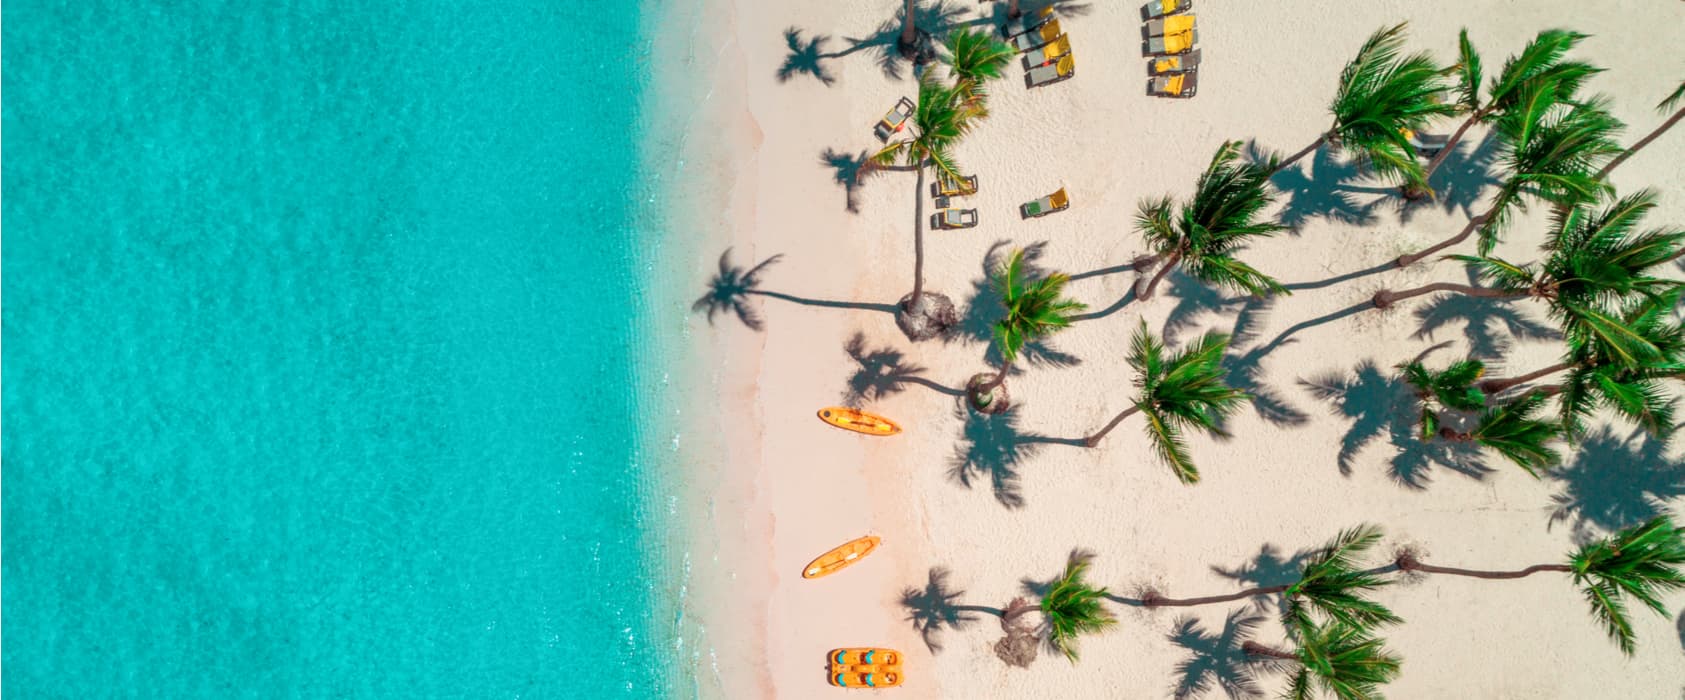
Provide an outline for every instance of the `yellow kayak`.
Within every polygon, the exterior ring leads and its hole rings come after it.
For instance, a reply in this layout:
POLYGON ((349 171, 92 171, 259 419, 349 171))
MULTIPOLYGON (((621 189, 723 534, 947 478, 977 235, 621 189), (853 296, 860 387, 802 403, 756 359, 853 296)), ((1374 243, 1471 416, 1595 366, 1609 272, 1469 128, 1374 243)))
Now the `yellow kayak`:
POLYGON ((834 426, 864 434, 886 436, 901 433, 901 426, 884 417, 847 407, 826 407, 818 411, 818 416, 824 421, 834 426))
POLYGON ((826 576, 854 563, 874 550, 882 540, 877 536, 866 536, 851 541, 829 551, 816 558, 804 569, 803 577, 811 579, 826 576))

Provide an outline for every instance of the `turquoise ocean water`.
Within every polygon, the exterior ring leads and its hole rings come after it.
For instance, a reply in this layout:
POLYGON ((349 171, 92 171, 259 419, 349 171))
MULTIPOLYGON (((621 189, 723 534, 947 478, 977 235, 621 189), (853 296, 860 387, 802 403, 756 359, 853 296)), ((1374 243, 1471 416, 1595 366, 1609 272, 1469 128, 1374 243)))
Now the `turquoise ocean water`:
POLYGON ((639 372, 655 344, 639 334, 648 247, 662 235, 638 203, 649 199, 635 166, 648 48, 635 2, 490 2, 13 0, 4 4, 3 680, 5 693, 22 697, 656 697, 676 693, 688 671, 673 662, 674 603, 649 562, 660 498, 639 427, 653 384, 639 372))

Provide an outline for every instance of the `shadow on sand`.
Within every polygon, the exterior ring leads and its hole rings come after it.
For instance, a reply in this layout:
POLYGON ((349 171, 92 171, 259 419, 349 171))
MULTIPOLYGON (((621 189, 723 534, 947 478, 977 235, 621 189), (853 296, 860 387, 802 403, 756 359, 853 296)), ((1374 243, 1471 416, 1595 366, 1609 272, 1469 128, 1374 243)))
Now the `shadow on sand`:
POLYGON ((1350 372, 1329 374, 1299 382, 1318 398, 1330 404, 1338 414, 1353 421, 1342 441, 1338 461, 1340 472, 1347 477, 1351 474, 1357 457, 1364 447, 1384 435, 1396 453, 1391 457, 1389 475, 1399 485, 1412 490, 1424 490, 1431 481, 1431 470, 1436 466, 1478 481, 1494 470, 1485 463, 1478 445, 1472 442, 1453 442, 1437 439, 1425 442, 1418 435, 1419 408, 1412 388, 1394 373, 1385 373, 1370 360, 1365 360, 1350 372))
POLYGON ((1242 608, 1231 611, 1225 620, 1222 629, 1214 633, 1208 631, 1196 620, 1190 617, 1177 618, 1168 637, 1171 642, 1187 651, 1189 656, 1176 665, 1177 677, 1172 688, 1172 696, 1176 699, 1205 697, 1214 690, 1221 690, 1227 697, 1237 700, 1264 696, 1255 677, 1256 661, 1241 648, 1264 620, 1262 616, 1242 608))
POLYGON ((901 593, 900 603, 907 612, 907 619, 918 633, 929 650, 934 653, 942 650, 941 636, 944 629, 958 630, 977 620, 980 613, 1001 617, 1005 612, 999 609, 983 606, 967 605, 957 602, 965 591, 954 590, 949 581, 951 571, 939 566, 930 568, 927 582, 923 588, 913 587, 904 588, 901 593))
MULTIPOLYGON (((973 281, 970 295, 960 322, 948 338, 954 342, 988 343, 983 360, 988 366, 997 368, 1002 364, 999 352, 992 342, 994 325, 1004 316, 1004 310, 991 281, 992 272, 1008 258, 1011 242, 998 239, 988 250, 982 263, 982 277, 973 281)), ((1026 344, 1020 352, 1021 365, 1032 367, 1063 368, 1081 365, 1081 358, 1061 351, 1048 339, 1040 339, 1026 344)), ((1033 278, 1050 274, 1038 262, 1045 252, 1047 242, 1043 241, 1023 246, 1025 274, 1033 278)), ((1016 365, 1008 376, 1016 376, 1023 371, 1016 365)))
MULTIPOLYGON (((1511 345, 1511 339, 1556 340, 1561 338, 1559 330, 1530 319, 1515 306, 1514 300, 1470 297, 1462 294, 1447 294, 1434 297, 1413 311, 1420 325, 1414 338, 1433 341, 1435 333, 1449 325, 1460 323, 1471 355, 1491 362, 1506 355, 1511 345), (1500 328, 1507 332, 1509 338, 1502 337, 1495 332, 1500 328)), ((1471 272, 1467 275, 1470 285, 1478 285, 1478 278, 1471 272)))
POLYGON ((1026 460, 1047 445, 1084 446, 1081 439, 1056 438, 1021 431, 1018 427, 1020 404, 992 417, 968 410, 962 403, 955 412, 963 421, 962 433, 950 463, 949 477, 964 487, 973 488, 974 481, 987 480, 997 501, 1009 509, 1021 508, 1025 503, 1019 482, 1019 473, 1026 460))
POLYGON ((855 405, 862 401, 874 401, 904 391, 907 384, 915 384, 949 396, 964 396, 963 390, 945 386, 920 375, 926 371, 924 367, 906 361, 904 353, 891 347, 872 350, 867 348, 864 333, 856 332, 845 345, 844 350, 859 368, 849 376, 842 398, 846 404, 855 405))
POLYGON ((1569 522, 1577 541, 1583 541, 1668 513, 1668 504, 1685 497, 1685 463, 1666 454, 1666 444, 1642 430, 1623 438, 1606 426, 1585 437, 1569 463, 1548 473, 1547 478, 1560 483, 1563 490, 1552 498, 1555 505, 1549 523, 1569 522))

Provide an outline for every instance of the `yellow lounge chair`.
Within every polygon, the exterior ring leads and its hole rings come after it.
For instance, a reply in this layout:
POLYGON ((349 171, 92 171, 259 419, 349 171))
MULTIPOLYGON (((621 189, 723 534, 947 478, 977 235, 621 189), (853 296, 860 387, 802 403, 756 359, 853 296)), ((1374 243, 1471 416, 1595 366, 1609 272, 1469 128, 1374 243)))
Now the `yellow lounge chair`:
POLYGON ((1023 58, 1024 69, 1028 70, 1036 66, 1045 65, 1055 62, 1061 57, 1071 53, 1071 47, 1069 42, 1068 35, 1060 35, 1057 40, 1042 47, 1039 51, 1028 54, 1023 58))
POLYGON ((1057 19, 1053 19, 1035 31, 1027 32, 1012 39, 1011 44, 1018 52, 1026 52, 1044 45, 1053 41, 1063 34, 1057 19))
POLYGON ((978 179, 976 175, 967 176, 958 181, 949 176, 946 171, 938 170, 936 181, 931 184, 931 197, 948 197, 975 194, 978 190, 978 179))
POLYGON ((901 97, 894 108, 887 113, 874 128, 874 132, 881 141, 887 141, 889 137, 902 129, 916 110, 916 104, 908 98, 901 97))
POLYGON ((1197 72, 1191 71, 1165 74, 1151 78, 1149 82, 1149 95, 1178 98, 1191 98, 1197 91, 1197 72))
POLYGON ((1192 9, 1192 0, 1155 0, 1143 6, 1143 19, 1152 19, 1179 12, 1185 12, 1192 9))
POLYGON ((1190 29, 1185 32, 1151 37, 1146 42, 1144 53, 1149 54, 1179 54, 1189 52, 1198 41, 1197 29, 1190 29))
POLYGON ((1201 56, 1201 50, 1195 49, 1185 54, 1164 56, 1153 59, 1149 64, 1149 73, 1155 75, 1198 69, 1201 56))
POLYGON ((1146 23, 1146 31, 1149 36, 1158 36, 1181 33, 1194 29, 1196 16, 1190 14, 1170 16, 1166 18, 1153 20, 1146 23))
POLYGON ((1027 88, 1039 87, 1066 80, 1074 76, 1074 60, 1071 54, 1065 54, 1054 64, 1035 67, 1027 71, 1025 78, 1027 88))

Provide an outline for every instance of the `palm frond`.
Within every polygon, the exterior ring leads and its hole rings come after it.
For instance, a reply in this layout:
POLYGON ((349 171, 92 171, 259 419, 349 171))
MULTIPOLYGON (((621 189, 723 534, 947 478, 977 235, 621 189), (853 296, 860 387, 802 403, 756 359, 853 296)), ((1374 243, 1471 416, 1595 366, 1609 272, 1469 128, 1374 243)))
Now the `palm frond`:
POLYGON ((1666 98, 1661 102, 1657 106, 1658 111, 1665 113, 1671 111, 1683 100, 1685 100, 1685 81, 1682 81, 1680 85, 1666 98))
POLYGON ((1490 91, 1490 109, 1507 109, 1530 87, 1548 85, 1564 99, 1571 99, 1584 81, 1603 70, 1584 62, 1562 60, 1587 35, 1567 30, 1551 29, 1542 31, 1518 54, 1509 58, 1493 81, 1490 91))
POLYGON ((1051 583, 1041 602, 1041 608, 1048 624, 1050 644, 1074 663, 1078 658, 1076 639, 1083 634, 1100 632, 1116 624, 1116 618, 1104 608, 1102 601, 1109 592, 1105 587, 1095 589, 1084 580, 1092 555, 1079 550, 1071 552, 1062 576, 1051 583))
POLYGON ((1398 617, 1383 605, 1364 598, 1361 593, 1377 589, 1389 583, 1388 579, 1362 569, 1359 559, 1383 537, 1381 531, 1373 525, 1363 525, 1340 532, 1327 546, 1313 555, 1302 567, 1300 580, 1289 586, 1284 595, 1286 603, 1283 607, 1285 622, 1290 628, 1302 628, 1316 623, 1310 618, 1310 611, 1314 610, 1334 622, 1360 629, 1400 622, 1398 617))
POLYGON ((1669 614, 1660 597, 1665 593, 1685 588, 1685 575, 1680 569, 1685 563, 1685 531, 1677 527, 1667 517, 1657 517, 1645 523, 1622 530, 1607 538, 1582 546, 1571 556, 1570 564, 1575 582, 1581 586, 1594 615, 1625 654, 1632 655, 1636 642, 1627 614, 1624 599, 1627 595, 1662 615, 1669 614))
POLYGON ((1488 409, 1481 416, 1472 436, 1480 445, 1494 450, 1536 477, 1539 470, 1559 463, 1562 457, 1550 444, 1558 437, 1559 431, 1555 425, 1537 418, 1547 399, 1543 393, 1534 391, 1506 404, 1488 409))

